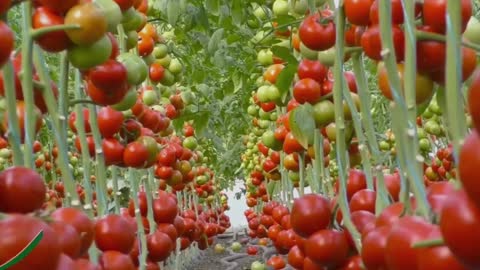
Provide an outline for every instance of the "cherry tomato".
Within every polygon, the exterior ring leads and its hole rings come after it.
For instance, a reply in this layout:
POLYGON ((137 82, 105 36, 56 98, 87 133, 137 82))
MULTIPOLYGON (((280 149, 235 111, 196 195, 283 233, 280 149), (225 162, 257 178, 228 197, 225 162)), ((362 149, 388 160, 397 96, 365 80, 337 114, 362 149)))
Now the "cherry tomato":
POLYGON ((149 157, 149 153, 147 148, 143 143, 136 141, 128 144, 125 148, 123 156, 123 160, 125 165, 129 167, 138 168, 143 168, 147 163, 149 157))
POLYGON ((93 222, 89 218, 82 210, 75 208, 60 208, 53 212, 51 216, 53 220, 59 222, 63 222, 72 226, 73 226, 80 235, 81 239, 81 243, 80 254, 84 254, 88 250, 90 246, 93 241, 94 227, 93 222))
MULTIPOLYGON (((83 115, 83 120, 84 120, 83 124, 84 130, 86 133, 90 133, 91 132, 91 128, 89 118, 89 109, 85 108, 82 109, 83 115)), ((76 120, 76 113, 75 111, 70 114, 68 122, 69 124, 70 129, 75 133, 77 133, 77 130, 76 125, 77 127, 76 120)))
MULTIPOLYGON (((480 131, 480 104, 478 103, 480 100, 480 69, 478 69, 475 73, 472 78, 472 82, 469 88, 468 93, 468 106, 469 112, 472 118, 473 126, 476 128, 477 132, 480 131)), ((475 135, 470 135, 473 136, 475 135)), ((467 165, 469 164, 464 164, 467 165)))
POLYGON ((149 77, 152 82, 157 83, 161 82, 164 76, 165 68, 161 65, 157 63, 154 63, 150 65, 149 70, 149 77))
POLYGON ((293 91, 293 95, 296 101, 300 103, 300 104, 307 103, 313 104, 318 102, 320 99, 322 95, 321 88, 320 84, 316 81, 312 79, 308 78, 304 78, 306 79, 302 79, 295 84, 293 91))
POLYGON ((123 217, 119 215, 111 214, 96 221, 95 227, 95 243, 98 248, 102 251, 118 251, 126 254, 129 253, 133 246, 135 239, 135 233, 134 229, 129 222, 123 217))
POLYGON ((328 68, 323 65, 318 61, 309 60, 307 59, 303 59, 300 63, 298 67, 298 71, 297 71, 299 79, 304 79, 309 78, 321 83, 326 79, 328 68))
POLYGON ((114 0, 118 5, 121 9, 123 11, 125 11, 129 9, 133 6, 134 2, 134 0, 114 0))
POLYGON ((283 269, 286 265, 286 263, 284 259, 280 256, 273 256, 267 261, 266 265, 269 266, 271 266, 274 270, 278 270, 283 269))
POLYGON ((14 48, 14 43, 15 41, 13 32, 11 30, 7 24, 2 21, 0 21, 0 67, 2 67, 8 60, 14 48))
POLYGON ((107 251, 103 253, 102 253, 99 259, 99 263, 102 267, 103 270, 135 270, 136 268, 133 263, 132 260, 129 255, 124 254, 117 251, 107 251))
MULTIPOLYGON (((404 21, 403 8, 401 0, 391 0, 391 20, 392 24, 396 25, 399 24, 403 24, 404 21)), ((371 24, 376 25, 380 24, 379 23, 379 0, 375 0, 372 4, 371 6, 370 13, 370 20, 371 24)))
POLYGON ((95 87, 92 82, 88 79, 86 87, 86 91, 88 95, 92 100, 96 104, 104 106, 113 105, 117 104, 122 101, 128 92, 129 88, 127 84, 125 84, 121 87, 116 90, 116 91, 108 93, 102 89, 95 87))
POLYGON ((154 218, 157 223, 173 223, 178 212, 177 205, 176 201, 167 194, 169 193, 164 192, 160 192, 158 198, 156 198, 153 202, 153 206, 154 218))
POLYGON ((364 190, 357 191, 352 197, 349 204, 350 208, 350 210, 352 213, 356 211, 363 210, 368 211, 374 214, 375 210, 376 192, 372 190, 366 189, 362 189, 364 190))
POLYGON ((155 44, 154 39, 150 36, 142 34, 140 34, 139 37, 138 46, 137 44, 138 53, 139 55, 144 57, 149 55, 153 52, 155 44))
MULTIPOLYGON (((380 62, 383 58, 381 54, 382 50, 382 44, 380 36, 380 29, 379 25, 373 25, 368 27, 361 37, 361 46, 368 57, 372 59, 380 62)), ((394 44, 395 53, 397 62, 403 61, 404 57, 405 49, 404 47, 405 39, 403 31, 398 26, 394 25, 392 28, 392 32, 394 44)))
POLYGON ((38 173, 33 170, 23 167, 10 167, 0 173, 0 211, 8 213, 28 213, 40 209, 45 201, 46 189, 43 179, 38 173))
POLYGON ((124 121, 124 114, 109 107, 104 107, 100 109, 97 115, 98 125, 99 130, 101 134, 104 138, 112 138, 114 134, 118 133, 120 130, 124 121))
POLYGON ((158 230, 153 234, 149 235, 147 238, 148 256, 150 260, 157 262, 162 261, 168 258, 173 249, 173 243, 171 239, 167 234, 158 230))
POLYGON ((334 46, 336 37, 335 26, 333 22, 329 19, 324 23, 318 22, 323 19, 320 13, 315 13, 315 14, 308 16, 302 23, 299 28, 299 35, 300 39, 305 46, 310 49, 320 51, 326 50, 334 46), (318 38, 320 36, 323 38, 318 38))
POLYGON ((327 229, 318 231, 309 237, 306 242, 305 247, 305 252, 306 256, 316 263, 322 266, 327 267, 336 267, 340 266, 344 262, 348 255, 349 249, 349 245, 344 233, 340 231, 330 230, 327 229))
POLYGON ((58 238, 61 247, 62 253, 71 257, 72 258, 76 258, 80 256, 81 240, 80 235, 77 231, 73 226, 63 222, 54 222, 49 225, 53 230, 58 238))
POLYGON ((361 254, 362 260, 367 269, 386 269, 385 250, 387 242, 387 238, 390 232, 391 228, 390 226, 381 226, 374 229, 367 234, 362 240, 362 249, 361 254))
MULTIPOLYGON (((23 142, 25 138, 26 129, 25 124, 25 103, 22 101, 17 101, 16 106, 16 113, 17 115, 20 134, 20 140, 23 142)), ((43 124, 41 115, 41 111, 34 105, 34 115, 35 119, 31 119, 35 121, 35 134, 39 131, 43 124)), ((4 131, 8 129, 9 125, 7 114, 4 114, 4 122, 2 123, 4 131)))
POLYGON ((107 21, 102 10, 101 10, 99 6, 94 3, 90 3, 86 2, 86 3, 79 4, 69 9, 65 17, 65 24, 70 25, 79 25, 80 29, 71 29, 65 31, 72 42, 78 45, 90 45, 97 42, 104 37, 107 31, 107 21))

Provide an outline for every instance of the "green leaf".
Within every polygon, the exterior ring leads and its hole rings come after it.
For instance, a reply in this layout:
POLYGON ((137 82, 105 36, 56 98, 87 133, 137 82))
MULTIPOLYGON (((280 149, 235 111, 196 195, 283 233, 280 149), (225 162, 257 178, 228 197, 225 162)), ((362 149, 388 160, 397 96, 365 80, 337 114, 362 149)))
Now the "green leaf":
POLYGON ((240 0, 233 0, 232 7, 232 13, 231 11, 232 20, 234 23, 235 24, 242 24, 243 12, 244 9, 242 3, 244 1, 240 0))
MULTIPOLYGON (((297 19, 295 17, 288 15, 284 15, 280 16, 277 16, 274 21, 278 23, 278 26, 280 26, 292 23, 296 21, 297 19)), ((279 28, 279 30, 286 30, 286 26, 285 28, 279 28)))
POLYGON ((196 19, 197 23, 203 27, 206 32, 209 32, 210 30, 210 25, 209 23, 207 14, 205 9, 203 5, 200 5, 196 14, 196 19))
POLYGON ((206 10, 207 10, 209 14, 214 14, 212 15, 218 16, 219 14, 219 0, 206 0, 205 7, 206 5, 206 10))
POLYGON ((281 98, 282 102, 286 102, 287 97, 290 89, 292 85, 293 80, 297 71, 297 65, 295 64, 289 64, 281 71, 277 78, 275 86, 279 89, 281 96, 281 98))
POLYGON ((167 6, 167 17, 168 23, 172 25, 173 26, 175 25, 181 13, 181 6, 179 1, 177 0, 169 0, 167 6))
POLYGON ((223 28, 219 28, 214 32, 210 38, 207 48, 209 54, 214 54, 215 52, 218 48, 219 44, 223 37, 224 31, 224 29, 223 28))
POLYGON ((273 46, 272 49, 271 49, 274 55, 282 59, 290 64, 297 64, 298 62, 298 60, 293 56, 292 51, 291 49, 285 47, 279 46, 273 46))
POLYGON ((303 147, 307 149, 309 144, 313 144, 313 141, 315 129, 315 121, 313 117, 313 108, 310 104, 306 103, 299 106, 295 109, 290 112, 289 121, 290 127, 292 134, 303 147))

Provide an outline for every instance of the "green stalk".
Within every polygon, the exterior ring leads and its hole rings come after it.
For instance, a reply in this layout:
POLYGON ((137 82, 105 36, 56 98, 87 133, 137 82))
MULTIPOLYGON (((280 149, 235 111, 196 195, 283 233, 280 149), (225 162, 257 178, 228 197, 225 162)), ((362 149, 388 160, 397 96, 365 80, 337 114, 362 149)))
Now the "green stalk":
POLYGON ((343 107, 343 97, 342 93, 344 85, 343 65, 344 55, 344 44, 345 22, 345 12, 342 5, 335 9, 336 14, 335 18, 336 30, 336 42, 335 46, 336 50, 334 70, 334 88, 333 92, 335 109, 336 137, 337 158, 340 183, 339 200, 338 200, 343 216, 344 225, 351 234, 354 240, 357 251, 361 251, 361 247, 360 234, 352 222, 347 200, 346 183, 346 171, 348 170, 347 166, 346 155, 347 153, 345 133, 345 121, 343 107))
POLYGON ((31 31, 30 36, 31 34, 32 39, 35 39, 40 37, 43 35, 54 32, 64 30, 70 30, 79 29, 81 28, 80 25, 74 24, 76 25, 67 25, 63 24, 61 25, 57 25, 39 28, 31 31))
POLYGON ((20 131, 18 119, 16 111, 16 93, 15 86, 14 69, 11 61, 9 60, 3 67, 4 84, 5 90, 5 94, 7 105, 6 107, 7 113, 9 130, 8 135, 8 139, 13 151, 13 166, 20 166, 24 164, 23 156, 21 148, 20 131))
MULTIPOLYGON (((397 145, 397 152, 400 158, 400 166, 406 166, 405 170, 408 174, 413 191, 417 200, 419 213, 426 218, 430 218, 430 211, 423 184, 423 175, 420 170, 417 159, 417 154, 412 143, 416 136, 415 135, 416 122, 409 119, 405 122, 405 115, 408 115, 408 110, 405 101, 402 97, 402 85, 398 75, 397 64, 394 46, 393 47, 392 25, 390 21, 391 7, 391 2, 387 0, 382 0, 379 5, 380 17, 380 25, 382 45, 383 48, 382 53, 384 60, 390 86, 395 101, 392 111, 394 115, 393 127, 397 145)), ((413 91, 415 88, 408 90, 413 91)))
POLYGON ((449 126, 449 130, 451 134, 455 160, 458 161, 458 157, 460 149, 467 131, 464 110, 463 98, 461 90, 462 88, 461 78, 462 80, 461 45, 461 3, 457 0, 447 0, 447 48, 446 71, 446 95, 448 102, 446 109, 450 125, 449 126))
POLYGON ((115 214, 120 214, 120 207, 121 209, 120 202, 118 196, 119 195, 118 182, 118 170, 119 170, 117 166, 111 166, 112 179, 113 189, 113 198, 115 205, 115 214))
POLYGON ((96 161, 96 180, 97 204, 97 211, 99 216, 107 215, 108 209, 107 200, 106 196, 107 192, 106 177, 106 170, 104 154, 103 152, 101 135, 99 130, 97 117, 96 106, 94 105, 89 105, 89 118, 93 137, 95 145, 96 161))
POLYGON ((299 185, 299 194, 301 198, 304 194, 305 180, 305 153, 303 150, 303 152, 299 154, 299 176, 300 180, 299 185))
MULTIPOLYGON (((85 193, 85 199, 86 205, 92 205, 92 200, 93 196, 92 191, 92 186, 90 181, 91 169, 91 160, 84 123, 85 123, 83 112, 83 106, 77 105, 75 108, 76 120, 75 125, 80 143, 82 159, 82 163, 84 168, 83 173, 83 182, 85 193)), ((81 75, 79 71, 75 71, 75 97, 83 97, 83 91, 81 88, 82 81, 81 80, 81 75)), ((94 215, 93 209, 89 209, 87 212, 90 217, 93 217, 94 215)), ((62 71, 63 76, 68 76, 68 69, 66 73, 62 71)), ((65 88, 60 91, 67 91, 65 88)), ((65 79, 61 78, 61 82, 65 79)))
POLYGON ((145 270, 146 268, 147 255, 148 251, 147 244, 147 240, 143 224, 139 206, 138 192, 138 188, 139 184, 137 173, 134 169, 130 168, 128 170, 128 177, 130 181, 131 195, 134 201, 135 213, 138 231, 137 232, 137 236, 140 241, 139 246, 139 270, 145 270))
POLYGON ((22 35, 22 75, 23 73, 22 84, 25 107, 25 144, 24 151, 25 161, 25 166, 29 168, 34 168, 33 142, 35 137, 35 130, 36 120, 34 106, 34 99, 33 95, 34 87, 32 77, 33 79, 33 40, 29 31, 32 27, 32 14, 33 4, 31 1, 23 2, 22 14, 23 18, 22 35))
POLYGON ((145 181, 144 185, 147 201, 147 207, 148 211, 147 216, 150 226, 150 234, 153 234, 156 230, 156 223, 154 219, 153 206, 153 194, 154 190, 152 190, 153 185, 155 178, 154 180, 154 175, 153 168, 149 168, 151 169, 148 169, 148 176, 147 181, 145 181))
POLYGON ((53 132, 59 151, 58 161, 64 184, 67 190, 66 199, 66 204, 70 203, 69 200, 71 200, 71 206, 80 207, 80 202, 75 186, 75 181, 72 172, 69 167, 68 146, 66 140, 67 138, 61 135, 59 131, 60 129, 58 110, 56 101, 50 83, 45 83, 51 81, 47 71, 44 57, 42 52, 39 47, 35 46, 35 53, 33 54, 33 58, 39 76, 46 86, 42 93, 44 99, 51 118, 53 132))
POLYGON ((313 161, 313 177, 314 181, 312 182, 318 182, 319 188, 318 193, 327 194, 326 191, 327 192, 325 185, 324 172, 324 159, 323 140, 322 135, 320 131, 320 129, 316 129, 314 135, 314 152, 315 158, 313 161))
POLYGON ((66 136, 67 132, 67 121, 69 102, 68 90, 69 68, 69 61, 66 53, 65 52, 61 54, 60 67, 59 98, 60 102, 58 103, 60 115, 60 127, 61 127, 60 131, 62 132, 62 136, 66 136))

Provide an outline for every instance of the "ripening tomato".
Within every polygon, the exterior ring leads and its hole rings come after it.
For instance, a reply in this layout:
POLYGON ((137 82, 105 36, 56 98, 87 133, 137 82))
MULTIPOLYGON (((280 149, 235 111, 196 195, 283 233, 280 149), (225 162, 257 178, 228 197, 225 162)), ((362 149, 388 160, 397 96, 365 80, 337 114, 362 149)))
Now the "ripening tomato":
POLYGON ((269 66, 263 75, 264 80, 268 81, 273 84, 275 84, 276 81, 278 76, 285 66, 282 64, 275 64, 270 66, 269 66))
POLYGON ((23 167, 10 167, 0 173, 0 211, 7 213, 29 213, 40 209, 45 201, 46 189, 43 179, 36 171, 23 167))
POLYGON ((290 154, 296 152, 300 152, 304 150, 305 150, 301 144, 296 139, 291 132, 288 132, 283 143, 283 149, 286 154, 290 154))
POLYGON ((99 6, 94 3, 90 3, 86 2, 86 3, 79 4, 69 9, 65 17, 65 24, 70 25, 79 25, 80 29, 71 29, 65 31, 72 42, 78 45, 89 45, 94 43, 103 38, 107 31, 107 21, 103 12, 99 6))
MULTIPOLYGON (((361 46, 368 57, 372 59, 380 62, 383 58, 381 54, 382 52, 382 43, 380 35, 380 25, 373 25, 368 27, 361 37, 361 46)), ((405 52, 405 40, 404 34, 399 26, 394 25, 392 28, 393 41, 397 63, 403 61, 405 52)))
POLYGON ((164 77, 165 73, 165 68, 161 65, 158 63, 154 63, 150 65, 149 70, 149 77, 152 82, 157 83, 161 82, 164 77))
MULTIPOLYGON (((423 3, 423 20, 424 24, 429 26, 436 32, 441 34, 445 34, 447 30, 447 0, 425 0, 423 3)), ((473 9, 471 0, 460 0, 461 12, 461 32, 463 33, 465 30, 469 20, 472 15, 473 9)))
MULTIPOLYGON (((434 87, 432 80, 427 76, 417 73, 416 80, 416 90, 415 88, 416 95, 416 103, 421 104, 427 101, 433 96, 434 92, 434 87)), ((384 64, 380 61, 378 69, 378 79, 379 87, 383 95, 388 99, 393 101, 393 95, 388 78, 387 72, 384 64)), ((404 91, 404 64, 397 64, 398 73, 400 80, 402 84, 402 91, 404 91)))
POLYGON ((330 18, 328 22, 322 23, 319 21, 323 19, 321 13, 317 12, 316 13, 305 18, 299 28, 299 35, 300 39, 304 45, 308 48, 312 50, 321 51, 329 49, 334 46, 336 38, 335 25, 330 18))
POLYGON ((294 231, 299 235, 306 238, 317 231, 325 229, 329 226, 331 220, 330 215, 331 217, 330 202, 326 197, 316 194, 308 194, 294 200, 290 216, 291 224, 294 231))
MULTIPOLYGON (((36 41, 41 48, 46 51, 51 52, 59 52, 64 50, 68 48, 71 42, 64 30, 57 31, 46 33, 39 37, 36 41)), ((52 10, 45 7, 40 7, 35 10, 32 19, 32 27, 35 29, 40 29, 40 28, 56 26, 64 24, 64 18, 52 10)))
POLYGON ((2 67, 8 60, 14 48, 14 41, 15 41, 13 32, 12 31, 7 24, 2 21, 0 21, 0 67, 2 67))
POLYGON ((370 9, 374 1, 375 0, 345 0, 344 2, 345 14, 347 18, 352 24, 360 26, 368 26, 370 23, 370 9))
POLYGON ((155 44, 154 39, 150 36, 142 34, 139 34, 139 40, 137 44, 138 54, 143 57, 150 55, 153 52, 155 44))
POLYGON ((307 103, 314 104, 318 102, 321 98, 322 94, 321 87, 319 83, 313 79, 307 78, 299 80, 294 86, 293 93, 294 98, 297 102, 301 104, 307 103))
POLYGON ((107 92, 112 92, 116 91, 120 88, 124 87, 125 83, 127 83, 127 70, 125 66, 121 63, 115 60, 107 60, 104 64, 98 65, 88 71, 88 76, 92 83, 96 87, 101 89, 107 92))

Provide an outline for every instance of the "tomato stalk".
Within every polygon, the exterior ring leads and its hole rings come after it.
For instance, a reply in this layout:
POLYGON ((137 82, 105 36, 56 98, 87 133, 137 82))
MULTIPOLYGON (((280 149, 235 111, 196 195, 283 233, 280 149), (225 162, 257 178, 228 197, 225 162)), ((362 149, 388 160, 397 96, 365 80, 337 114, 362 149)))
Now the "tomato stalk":
POLYGON ((43 53, 36 45, 33 55, 33 59, 40 78, 44 82, 47 87, 41 92, 52 120, 52 129, 58 148, 58 161, 65 187, 67 191, 66 198, 66 205, 70 204, 75 207, 80 207, 80 201, 75 186, 75 181, 72 172, 69 167, 69 161, 67 141, 66 136, 62 136, 60 132, 60 117, 58 114, 58 107, 50 83, 46 83, 51 81, 46 69, 46 65, 43 53))
POLYGON ((16 111, 16 97, 15 86, 14 69, 11 61, 8 61, 3 68, 4 83, 5 91, 5 95, 7 103, 6 107, 8 120, 8 128, 9 130, 8 135, 8 139, 13 151, 13 166, 20 166, 24 163, 23 159, 23 155, 21 150, 20 131, 18 119, 16 111))
POLYGON ((137 237, 139 241, 139 270, 145 270, 146 268, 147 255, 148 251, 147 244, 147 240, 144 227, 143 225, 142 218, 139 206, 138 190, 139 182, 136 170, 129 168, 128 171, 128 177, 130 181, 131 195, 134 202, 135 214, 137 225, 138 230, 137 231, 137 237))
POLYGON ((58 25, 43 27, 38 29, 32 30, 31 31, 31 37, 34 39, 36 39, 42 36, 43 35, 53 32, 59 31, 70 30, 80 29, 80 26, 78 25, 69 25, 61 24, 63 25, 58 25))
POLYGON ((62 52, 60 60, 60 70, 59 93, 59 98, 60 102, 58 103, 60 115, 60 130, 65 137, 67 133, 67 119, 69 103, 68 87, 69 73, 69 62, 66 52, 62 52))
POLYGON ((121 193, 119 192, 118 183, 118 172, 119 174, 118 167, 116 166, 111 166, 110 170, 112 175, 113 194, 113 198, 115 205, 115 214, 120 214, 120 202, 118 197, 121 193))
POLYGON ((446 96, 448 100, 446 110, 448 119, 450 124, 448 127, 452 137, 453 152, 455 160, 458 162, 458 157, 461 145, 463 144, 463 140, 467 132, 467 128, 465 118, 463 98, 461 77, 462 79, 462 65, 461 61, 462 57, 461 44, 461 5, 460 1, 447 0, 447 45, 446 68, 446 96))
POLYGON ((102 147, 102 141, 98 123, 97 114, 95 105, 89 105, 89 119, 91 127, 92 135, 94 140, 96 157, 96 184, 95 184, 97 195, 97 212, 99 216, 106 215, 108 211, 106 193, 107 195, 106 174, 106 170, 105 159, 102 147))
POLYGON ((347 181, 346 176, 346 171, 348 168, 346 157, 347 153, 345 131, 345 120, 343 108, 343 98, 344 76, 343 71, 344 49, 345 17, 345 12, 343 6, 339 5, 335 10, 336 38, 335 49, 336 47, 334 71, 334 87, 333 91, 335 112, 336 134, 336 142, 339 182, 339 188, 340 186, 338 203, 343 214, 344 225, 351 234, 354 240, 357 251, 361 250, 360 234, 353 223, 350 216, 349 206, 347 200, 347 196, 346 185, 347 181))
POLYGON ((73 106, 79 104, 95 104, 93 105, 97 104, 91 100, 88 99, 84 99, 79 98, 72 100, 69 102, 69 106, 73 106))
POLYGON ((299 189, 298 189, 300 197, 304 195, 305 179, 305 153, 303 150, 299 155, 299 180, 299 189))
MULTIPOLYGON (((416 37, 417 36, 418 40, 429 40, 443 42, 447 42, 448 36, 447 34, 447 36, 440 34, 424 31, 416 29, 415 32, 416 37)), ((463 40, 459 43, 463 46, 474 50, 478 53, 480 53, 480 45, 475 44, 470 42, 466 40, 463 40)))
POLYGON ((126 47, 127 49, 126 42, 126 38, 124 28, 122 24, 119 24, 117 27, 118 37, 119 49, 121 53, 127 52, 126 51, 126 47))
MULTIPOLYGON (((392 105, 393 125, 394 132, 397 143, 397 153, 399 158, 401 170, 408 173, 409 179, 409 183, 412 187, 415 196, 417 200, 419 213, 426 218, 430 218, 430 208, 426 196, 423 183, 423 176, 420 169, 420 160, 413 143, 412 143, 416 136, 416 122, 409 119, 405 122, 405 115, 408 115, 408 108, 401 94, 402 85, 398 73, 397 64, 393 42, 391 18, 390 19, 391 9, 391 1, 382 0, 379 4, 380 18, 380 33, 383 47, 382 54, 384 60, 390 86, 395 101, 392 105)), ((406 90, 413 91, 415 88, 406 90)))
POLYGON ((314 152, 315 158, 313 161, 313 176, 314 182, 318 182, 319 188, 318 192, 321 193, 326 194, 330 193, 326 186, 325 181, 326 181, 325 177, 324 162, 323 136, 322 135, 320 129, 316 129, 314 133, 314 152))
POLYGON ((154 182, 154 175, 153 168, 149 168, 151 169, 148 169, 148 177, 144 184, 145 191, 147 200, 147 216, 150 226, 150 234, 153 234, 156 230, 156 225, 157 225, 154 219, 153 206, 153 198, 152 193, 153 195, 154 190, 152 190, 154 182))
POLYGON ((22 14, 23 19, 22 32, 22 68, 21 68, 23 76, 22 81, 22 87, 25 105, 25 134, 24 163, 27 168, 34 168, 33 145, 35 134, 35 125, 36 120, 34 108, 34 99, 33 95, 34 87, 32 77, 33 79, 33 64, 32 60, 33 52, 33 39, 30 33, 30 29, 32 28, 32 15, 33 3, 29 1, 23 3, 22 14))
MULTIPOLYGON (((92 186, 90 181, 91 169, 91 163, 89 150, 85 128, 85 121, 83 111, 83 106, 77 105, 75 109, 76 118, 75 125, 77 131, 77 135, 79 139, 82 156, 82 165, 84 166, 83 177, 83 182, 85 194, 85 199, 86 205, 92 205, 92 186)), ((83 95, 83 91, 81 88, 81 75, 79 71, 75 71, 75 92, 74 90, 76 98, 81 98, 83 95)), ((89 209, 87 213, 91 219, 94 216, 93 209, 89 209)), ((64 73, 63 72, 62 76, 68 77, 68 71, 64 73)), ((66 90, 68 88, 61 88, 61 92, 66 90)), ((65 79, 60 78, 61 81, 65 79)))
POLYGON ((413 243, 412 247, 415 248, 425 248, 434 247, 445 246, 445 243, 443 239, 441 238, 437 238, 439 239, 431 239, 417 242, 413 243))

